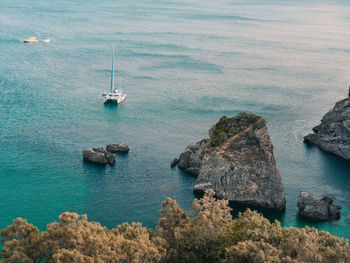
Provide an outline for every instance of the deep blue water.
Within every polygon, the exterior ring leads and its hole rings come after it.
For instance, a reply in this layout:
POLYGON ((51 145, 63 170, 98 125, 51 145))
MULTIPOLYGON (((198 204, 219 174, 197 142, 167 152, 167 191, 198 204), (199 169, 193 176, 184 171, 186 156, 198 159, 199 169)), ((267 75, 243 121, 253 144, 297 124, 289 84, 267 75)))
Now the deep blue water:
POLYGON ((350 3, 346 1, 331 1, 189 0, 154 0, 78 1, 26 0, 12 1, 0 0, 0 228, 5 228, 15 217, 23 217, 42 229, 64 211, 87 213, 89 218, 109 227, 114 227, 124 221, 140 221, 151 228, 155 226, 162 200, 169 196, 177 200, 184 209, 190 209, 194 197, 192 189, 195 179, 176 169, 170 169, 169 164, 187 145, 207 136, 208 129, 223 115, 233 116, 242 110, 266 116, 275 150, 275 155, 286 190, 287 207, 285 213, 271 216, 280 219, 284 225, 302 226, 313 224, 298 218, 296 203, 300 189, 311 191, 317 197, 327 194, 343 207, 341 221, 313 225, 348 238, 350 233, 350 164, 315 148, 304 146, 302 139, 330 108, 347 94, 350 76, 350 3), (115 166, 98 167, 82 162, 81 151, 91 146, 125 142, 132 148, 127 156, 118 156, 115 166), (125 103, 118 107, 102 105, 101 93, 109 88, 112 45, 116 45, 117 73, 116 84, 127 92, 128 97, 125 103), (49 37, 52 41, 49 45, 42 42, 35 45, 24 44, 21 40, 34 35, 41 39, 49 37))

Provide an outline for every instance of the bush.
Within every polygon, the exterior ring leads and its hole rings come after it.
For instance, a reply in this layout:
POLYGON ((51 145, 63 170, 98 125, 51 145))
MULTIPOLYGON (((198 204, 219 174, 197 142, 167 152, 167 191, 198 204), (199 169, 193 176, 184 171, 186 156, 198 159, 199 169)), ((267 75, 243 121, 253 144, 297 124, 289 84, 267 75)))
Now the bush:
POLYGON ((331 262, 345 263, 350 261, 350 247, 347 240, 334 236, 327 232, 308 227, 302 228, 286 227, 282 228, 278 221, 272 223, 257 212, 249 210, 239 214, 238 218, 232 219, 228 202, 224 200, 216 200, 212 190, 207 190, 204 196, 200 199, 195 199, 193 203, 194 210, 190 216, 173 200, 169 198, 163 202, 156 231, 142 227, 141 223, 124 223, 110 230, 95 222, 88 222, 86 215, 79 215, 75 213, 65 212, 59 216, 59 221, 49 224, 46 231, 42 232, 25 220, 19 218, 13 221, 12 225, 0 231, 1 240, 4 244, 2 249, 0 262, 49 262, 104 263, 181 262, 201 263, 220 262, 225 263, 258 262, 282 262, 286 263, 315 262, 322 263, 331 262))
POLYGON ((258 116, 254 114, 244 113, 243 112, 231 118, 229 118, 226 116, 221 117, 219 121, 214 125, 210 132, 210 146, 215 147, 220 145, 230 137, 233 136, 241 131, 247 129, 250 125, 254 129, 260 129, 266 125, 266 120, 262 117, 258 116))

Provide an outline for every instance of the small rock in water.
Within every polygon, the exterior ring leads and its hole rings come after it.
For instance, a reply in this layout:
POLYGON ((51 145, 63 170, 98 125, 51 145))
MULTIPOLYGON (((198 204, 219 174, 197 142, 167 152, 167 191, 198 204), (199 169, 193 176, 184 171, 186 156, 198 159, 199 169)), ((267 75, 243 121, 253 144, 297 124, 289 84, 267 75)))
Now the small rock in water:
POLYGON ((326 196, 319 200, 314 199, 310 193, 305 191, 301 191, 298 198, 297 207, 298 205, 300 215, 306 218, 318 221, 330 221, 339 219, 341 215, 341 207, 337 205, 333 205, 333 199, 327 196, 326 196))
POLYGON ((128 145, 124 144, 109 144, 106 146, 106 150, 109 152, 114 153, 127 153, 129 152, 129 148, 128 145))
POLYGON ((178 160, 176 157, 171 163, 171 165, 169 166, 173 167, 177 165, 178 164, 178 160))
POLYGON ((103 146, 98 146, 100 147, 93 147, 86 150, 82 151, 83 158, 84 160, 92 163, 104 165, 108 164, 113 165, 115 162, 115 154, 112 154, 106 150, 103 146))

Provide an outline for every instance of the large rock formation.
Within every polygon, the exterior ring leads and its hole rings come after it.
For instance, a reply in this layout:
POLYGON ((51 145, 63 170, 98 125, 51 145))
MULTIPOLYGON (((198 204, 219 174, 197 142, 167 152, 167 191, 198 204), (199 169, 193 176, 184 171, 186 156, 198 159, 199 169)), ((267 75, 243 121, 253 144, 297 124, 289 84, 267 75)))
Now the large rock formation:
POLYGON ((315 145, 322 149, 326 151, 334 154, 346 160, 350 160, 350 98, 345 98, 335 104, 334 108, 329 111, 322 119, 320 124, 312 129, 315 132, 304 137, 304 142, 315 145))
POLYGON ((208 189, 213 189, 216 193, 217 197, 231 201, 273 209, 285 209, 285 197, 284 190, 279 172, 277 168, 273 153, 273 147, 268 132, 265 119, 253 114, 241 113, 232 118, 223 117, 209 131, 210 139, 205 139, 194 145, 188 146, 184 152, 180 155, 178 166, 193 174, 198 175, 194 188, 195 192, 202 193, 208 189))
POLYGON ((107 151, 103 146, 98 146, 100 147, 93 147, 83 151, 82 153, 83 157, 84 160, 92 163, 104 165, 108 164, 113 165, 115 162, 115 154, 113 154, 107 151))
POLYGON ((341 207, 337 205, 333 205, 333 200, 329 197, 326 196, 319 200, 314 199, 309 192, 301 191, 298 198, 297 207, 298 205, 300 215, 306 218, 318 221, 329 221, 339 219, 341 215, 341 207))

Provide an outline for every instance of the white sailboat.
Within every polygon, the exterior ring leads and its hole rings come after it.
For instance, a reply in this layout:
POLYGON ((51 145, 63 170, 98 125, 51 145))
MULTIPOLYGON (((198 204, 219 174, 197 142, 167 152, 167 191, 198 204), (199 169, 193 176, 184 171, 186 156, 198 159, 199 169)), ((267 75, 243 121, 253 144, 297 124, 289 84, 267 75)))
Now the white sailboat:
POLYGON ((114 73, 114 47, 113 49, 112 65, 111 80, 111 87, 109 92, 103 92, 102 94, 104 101, 104 103, 106 103, 110 102, 119 104, 123 102, 126 98, 126 94, 118 89, 116 88, 114 88, 114 78, 115 80, 114 73))
POLYGON ((34 44, 38 43, 38 39, 35 37, 31 37, 27 39, 23 39, 24 44, 25 43, 34 44))

